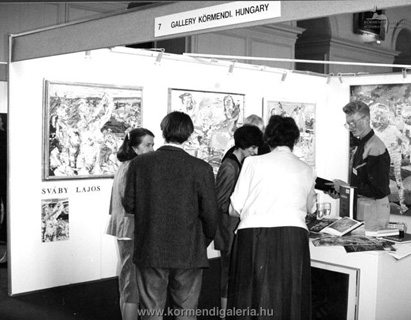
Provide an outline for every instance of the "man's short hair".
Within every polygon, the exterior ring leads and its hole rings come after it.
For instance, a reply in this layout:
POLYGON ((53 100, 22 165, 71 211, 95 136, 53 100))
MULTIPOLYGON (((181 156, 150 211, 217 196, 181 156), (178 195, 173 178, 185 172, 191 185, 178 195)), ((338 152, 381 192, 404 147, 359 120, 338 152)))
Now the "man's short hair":
POLYGON ((238 128, 234 133, 235 148, 246 149, 250 147, 255 146, 259 147, 264 144, 263 143, 263 135, 261 131, 257 126, 249 124, 246 124, 241 127, 238 128))
POLYGON ((350 102, 343 107, 343 112, 348 115, 352 115, 357 113, 362 115, 370 117, 370 110, 368 106, 368 105, 361 101, 353 101, 351 102, 350 102))
POLYGON ((188 114, 181 112, 177 111, 173 111, 166 115, 161 122, 160 127, 163 133, 163 136, 166 142, 184 143, 190 137, 194 130, 194 126, 192 120, 188 114))

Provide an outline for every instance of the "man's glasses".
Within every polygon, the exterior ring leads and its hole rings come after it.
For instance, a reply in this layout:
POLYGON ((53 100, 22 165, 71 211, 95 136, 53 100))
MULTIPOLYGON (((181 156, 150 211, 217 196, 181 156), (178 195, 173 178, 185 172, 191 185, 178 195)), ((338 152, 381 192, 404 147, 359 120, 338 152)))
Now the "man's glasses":
POLYGON ((366 117, 364 116, 356 120, 349 122, 345 123, 344 126, 347 130, 348 129, 351 127, 356 127, 358 121, 362 120, 362 119, 366 117))

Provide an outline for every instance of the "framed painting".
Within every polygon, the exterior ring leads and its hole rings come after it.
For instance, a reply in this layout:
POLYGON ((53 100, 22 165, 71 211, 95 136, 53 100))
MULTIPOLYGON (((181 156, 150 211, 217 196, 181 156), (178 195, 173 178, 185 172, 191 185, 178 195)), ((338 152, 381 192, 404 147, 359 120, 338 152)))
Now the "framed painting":
POLYGON ((53 82, 44 80, 45 94, 43 129, 44 142, 43 163, 43 180, 83 179, 90 178, 106 178, 113 177, 119 165, 116 155, 118 149, 121 145, 126 132, 133 128, 140 127, 142 123, 142 87, 125 87, 95 84, 53 82))
POLYGON ((244 94, 176 89, 169 89, 168 111, 181 111, 189 114, 193 121, 195 129, 193 134, 189 140, 184 146, 185 150, 191 154, 208 162, 213 168, 214 173, 216 174, 226 151, 234 145, 233 134, 236 128, 243 124, 244 114, 245 95, 244 94))
POLYGON ((41 223, 42 227, 41 230, 41 234, 42 242, 53 242, 58 241, 69 240, 69 200, 70 199, 66 198, 54 199, 42 199, 41 202, 41 223))
POLYGON ((316 115, 316 104, 314 103, 296 102, 282 101, 274 99, 263 98, 263 118, 266 125, 268 124, 269 120, 272 115, 278 115, 292 117, 295 121, 300 131, 300 140, 295 146, 293 152, 295 154, 302 160, 311 166, 315 168, 315 137, 316 115))
MULTIPOLYGON (((386 146, 391 158, 390 177, 390 189, 391 193, 389 197, 391 210, 393 214, 411 215, 411 173, 410 150, 411 134, 411 83, 402 83, 400 84, 388 84, 360 85, 350 86, 350 97, 351 101, 355 101, 359 100, 364 102, 369 106, 370 110, 371 126, 378 137, 383 141, 386 146)), ((353 149, 354 140, 350 139, 350 149, 353 149)))

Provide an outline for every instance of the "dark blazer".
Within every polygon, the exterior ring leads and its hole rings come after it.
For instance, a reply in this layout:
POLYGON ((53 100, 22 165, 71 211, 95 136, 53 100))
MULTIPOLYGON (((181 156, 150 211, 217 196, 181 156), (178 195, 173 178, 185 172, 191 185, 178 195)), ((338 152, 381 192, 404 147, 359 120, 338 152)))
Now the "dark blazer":
POLYGON ((126 211, 135 215, 135 240, 133 261, 138 265, 163 268, 200 268, 209 266, 206 250, 208 245, 214 238, 217 226, 217 204, 215 192, 215 183, 212 167, 204 161, 190 155, 181 148, 170 146, 162 146, 156 151, 138 156, 131 161, 127 175, 127 182, 123 205, 126 211))
POLYGON ((214 249, 222 251, 231 251, 234 240, 234 233, 240 221, 239 217, 230 216, 229 213, 230 197, 233 192, 236 185, 241 168, 241 164, 232 152, 222 163, 218 171, 216 179, 216 191, 218 208, 219 210, 218 227, 214 241, 214 249))

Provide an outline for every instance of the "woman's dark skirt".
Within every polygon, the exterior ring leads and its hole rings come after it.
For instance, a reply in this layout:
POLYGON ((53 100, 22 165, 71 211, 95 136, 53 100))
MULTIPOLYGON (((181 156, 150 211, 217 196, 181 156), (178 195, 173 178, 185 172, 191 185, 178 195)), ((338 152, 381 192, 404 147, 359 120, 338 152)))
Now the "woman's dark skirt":
POLYGON ((238 230, 233 249, 230 276, 228 299, 227 319, 279 319, 283 320, 300 319, 311 319, 311 274, 308 231, 298 227, 277 227, 273 228, 254 228, 238 230))

